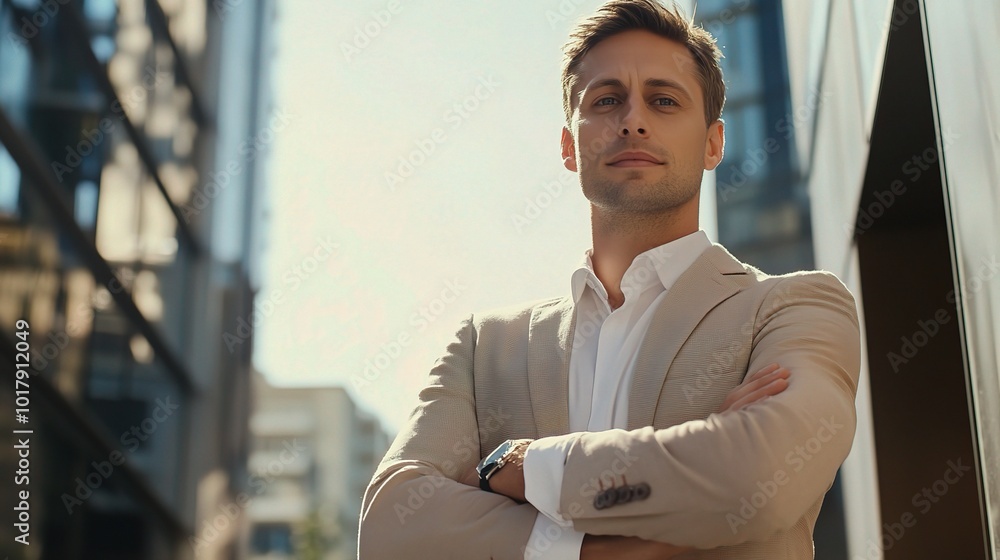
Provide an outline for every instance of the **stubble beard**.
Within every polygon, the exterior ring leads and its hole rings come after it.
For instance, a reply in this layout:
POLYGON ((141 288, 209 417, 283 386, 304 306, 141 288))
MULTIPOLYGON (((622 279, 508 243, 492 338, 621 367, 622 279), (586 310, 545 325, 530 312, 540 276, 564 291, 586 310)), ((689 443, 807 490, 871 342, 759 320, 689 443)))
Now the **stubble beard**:
POLYGON ((642 180, 643 170, 628 171, 623 180, 615 180, 605 175, 593 177, 582 177, 581 181, 584 195, 592 204, 608 214, 638 217, 649 217, 671 213, 699 194, 700 178, 684 178, 668 173, 654 180, 642 180))

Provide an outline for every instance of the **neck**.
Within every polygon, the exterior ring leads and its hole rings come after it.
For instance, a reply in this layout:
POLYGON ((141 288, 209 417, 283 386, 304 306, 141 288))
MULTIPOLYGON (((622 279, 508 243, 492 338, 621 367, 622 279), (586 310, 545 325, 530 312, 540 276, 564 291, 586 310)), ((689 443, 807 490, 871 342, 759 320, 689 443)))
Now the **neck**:
POLYGON ((624 295, 621 289, 621 282, 625 272, 639 254, 695 232, 699 229, 696 201, 693 213, 687 208, 676 208, 661 214, 619 214, 591 205, 591 219, 593 242, 592 260, 595 273, 604 286, 612 309, 620 307, 624 301, 624 295))

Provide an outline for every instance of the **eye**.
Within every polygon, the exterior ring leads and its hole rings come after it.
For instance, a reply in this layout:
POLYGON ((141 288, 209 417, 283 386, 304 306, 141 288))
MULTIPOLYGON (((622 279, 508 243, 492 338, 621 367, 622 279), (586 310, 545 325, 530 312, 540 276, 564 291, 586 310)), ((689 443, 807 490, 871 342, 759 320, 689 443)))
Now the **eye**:
POLYGON ((602 102, 607 101, 618 101, 613 97, 605 97, 600 99, 595 102, 595 106, 607 106, 611 104, 606 104, 602 102))
POLYGON ((661 106, 677 106, 678 104, 674 99, 667 97, 656 98, 655 102, 666 101, 670 103, 657 103, 661 106))

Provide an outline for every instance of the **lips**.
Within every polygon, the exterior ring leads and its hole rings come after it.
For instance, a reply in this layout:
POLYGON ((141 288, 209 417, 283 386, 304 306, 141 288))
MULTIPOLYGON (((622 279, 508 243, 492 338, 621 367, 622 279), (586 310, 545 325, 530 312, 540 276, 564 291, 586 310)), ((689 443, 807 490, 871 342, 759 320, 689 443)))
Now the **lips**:
POLYGON ((663 162, 648 153, 640 151, 626 151, 618 154, 609 161, 608 165, 620 167, 648 166, 657 165, 662 165, 663 162))

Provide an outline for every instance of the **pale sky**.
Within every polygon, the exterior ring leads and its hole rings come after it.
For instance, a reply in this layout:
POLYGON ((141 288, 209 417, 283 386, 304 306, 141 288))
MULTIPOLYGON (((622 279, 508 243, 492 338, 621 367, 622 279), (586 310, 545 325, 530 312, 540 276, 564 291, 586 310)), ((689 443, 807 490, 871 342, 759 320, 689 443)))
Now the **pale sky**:
MULTIPOLYGON (((576 175, 563 168, 558 148, 563 117, 559 81, 562 46, 575 20, 594 11, 600 0, 553 0, 489 3, 419 2, 377 0, 348 2, 280 2, 275 76, 276 106, 294 116, 275 141, 271 164, 272 215, 267 274, 259 298, 281 289, 283 297, 256 332, 254 363, 276 385, 344 385, 362 408, 378 416, 391 433, 403 425, 430 370, 464 319, 476 311, 570 293, 570 276, 591 244, 588 203, 581 193, 576 175), (314 271, 308 258, 324 242, 339 245, 314 271), (399 169, 401 157, 415 161, 412 171, 399 169), (364 377, 366 359, 381 369, 364 377), (376 12, 392 15, 385 25, 378 23, 376 12), (391 186, 386 173, 399 173, 401 180, 391 186), (538 215, 528 213, 528 200, 538 203, 538 215), (357 31, 374 35, 366 46, 357 31), (391 344, 403 337, 398 352, 391 344)), ((715 227, 702 223, 714 241, 715 227)))

